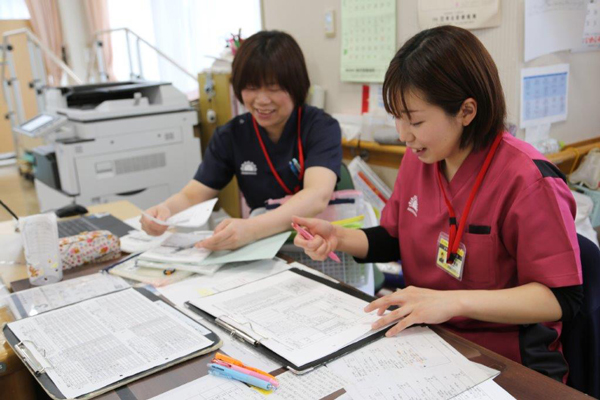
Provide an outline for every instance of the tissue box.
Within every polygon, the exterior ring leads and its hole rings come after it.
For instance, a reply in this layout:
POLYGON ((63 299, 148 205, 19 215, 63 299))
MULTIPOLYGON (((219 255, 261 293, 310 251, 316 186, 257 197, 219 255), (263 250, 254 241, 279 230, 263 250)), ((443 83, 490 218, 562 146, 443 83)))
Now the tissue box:
POLYGON ((59 247, 63 269, 68 269, 92 262, 102 262, 112 260, 120 257, 120 243, 119 238, 110 232, 105 230, 85 232, 80 234, 59 239, 59 247))

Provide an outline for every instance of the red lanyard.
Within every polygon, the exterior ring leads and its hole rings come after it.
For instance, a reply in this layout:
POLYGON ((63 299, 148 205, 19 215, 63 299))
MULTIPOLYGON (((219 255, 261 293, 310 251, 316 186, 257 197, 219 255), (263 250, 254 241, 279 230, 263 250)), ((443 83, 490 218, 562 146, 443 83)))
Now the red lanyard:
MULTIPOLYGON (((263 153, 270 168, 272 172, 279 184, 284 190, 287 194, 291 195, 299 191, 299 186, 296 187, 293 192, 287 187, 275 169, 269 156, 265 146, 258 129, 257 123, 254 117, 252 115, 253 126, 263 153)), ((300 168, 298 178, 302 182, 304 171, 304 162, 303 149, 301 141, 301 107, 298 108, 298 113, 297 134, 298 138, 299 158, 300 168)))
POLYGON ((447 207, 449 212, 450 220, 450 226, 447 262, 452 262, 457 253, 459 247, 466 223, 467 217, 477 192, 491 163, 493 157, 501 141, 503 134, 498 134, 493 143, 487 155, 483 165, 477 176, 475 183, 471 191, 463 212, 461 216, 460 223, 457 228, 456 214, 446 194, 442 181, 439 162, 437 166, 438 183, 443 195, 447 207))

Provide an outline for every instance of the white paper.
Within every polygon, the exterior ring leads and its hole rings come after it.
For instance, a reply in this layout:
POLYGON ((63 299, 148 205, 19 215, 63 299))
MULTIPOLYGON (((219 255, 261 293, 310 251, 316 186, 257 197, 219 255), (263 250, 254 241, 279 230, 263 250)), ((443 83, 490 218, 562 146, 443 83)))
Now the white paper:
POLYGON ((198 204, 178 213, 164 221, 155 218, 143 211, 143 215, 160 225, 167 226, 171 226, 191 228, 198 228, 206 224, 218 199, 216 198, 198 204))
POLYGON ((154 302, 160 308, 166 313, 172 316, 182 322, 186 324, 193 329, 197 331, 204 336, 210 334, 210 330, 207 329, 201 324, 178 311, 177 309, 166 303, 161 300, 154 302))
POLYGON ((445 400, 457 395, 492 377, 489 373, 467 359, 432 331, 425 327, 413 327, 392 338, 384 338, 328 364, 328 368, 348 382, 345 388, 352 398, 361 399, 396 400, 421 398, 445 400))
POLYGON ((380 318, 374 312, 367 314, 362 309, 369 303, 357 298, 290 271, 285 271, 275 275, 240 287, 190 302, 195 306, 211 315, 218 317, 257 340, 261 340, 261 344, 298 366, 326 356, 344 347, 358 338, 371 331, 371 324, 380 318))
POLYGON ((210 375, 205 376, 171 390, 155 397, 150 400, 224 400, 228 399, 261 400, 266 399, 263 395, 240 382, 217 377, 210 375))
POLYGON ((203 276, 193 277, 177 283, 159 288, 158 291, 173 303, 183 308, 185 302, 194 300, 237 287, 280 272, 290 268, 288 264, 282 261, 274 260, 260 260, 252 263, 244 263, 228 264, 217 272, 212 276, 203 276))
POLYGON ((455 397, 454 396, 454 400, 513 400, 516 399, 512 396, 500 386, 491 379, 482 383, 455 397))
POLYGON ((209 256, 212 251, 202 248, 193 246, 198 242, 213 235, 211 231, 189 234, 177 233, 170 236, 157 247, 151 249, 141 254, 138 259, 142 260, 169 263, 178 263, 199 264, 209 256))
POLYGON ((500 0, 419 0, 418 7, 418 13, 419 25, 421 29, 428 29, 436 26, 445 25, 452 25, 461 27, 467 29, 474 29, 500 26, 501 21, 500 0))
POLYGON ((72 304, 104 294, 123 289, 129 287, 129 284, 119 277, 106 274, 107 273, 97 273, 48 285, 34 288, 14 293, 7 298, 8 303, 13 314, 18 319, 35 315, 67 305, 72 304))
POLYGON ((68 398, 77 397, 97 390, 129 376, 172 361, 207 347, 211 344, 209 340, 171 315, 166 313, 157 305, 133 289, 129 289, 84 301, 77 304, 11 323, 10 328, 21 341, 47 366, 46 372, 64 396, 68 398))
POLYGON ((546 54, 579 47, 581 43, 587 6, 586 0, 525 0, 525 48, 524 61, 526 62, 546 54))
POLYGON ((273 400, 308 400, 321 399, 344 388, 345 381, 340 377, 331 372, 327 367, 321 367, 302 375, 297 375, 289 371, 279 375, 276 377, 280 385, 278 389, 272 393, 268 395, 268 399, 273 400))
MULTIPOLYGON (((159 236, 152 236, 140 230, 133 230, 126 235, 120 238, 120 247, 123 252, 131 253, 138 253, 146 251, 158 246, 173 233, 168 231, 159 236)), ((137 216, 135 219, 138 220, 137 216)))
POLYGON ((566 120, 568 112, 568 96, 569 64, 558 64, 552 66, 532 68, 526 68, 521 70, 521 114, 520 127, 524 128, 566 120))

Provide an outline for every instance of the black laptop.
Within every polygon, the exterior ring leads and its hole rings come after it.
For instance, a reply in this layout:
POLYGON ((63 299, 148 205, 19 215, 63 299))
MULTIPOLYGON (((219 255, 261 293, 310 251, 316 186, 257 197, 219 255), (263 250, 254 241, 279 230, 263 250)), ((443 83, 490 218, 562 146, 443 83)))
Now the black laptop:
POLYGON ((101 213, 65 220, 58 221, 58 230, 60 238, 76 235, 84 231, 107 230, 120 238, 126 235, 131 231, 135 229, 112 215, 105 213, 101 213))

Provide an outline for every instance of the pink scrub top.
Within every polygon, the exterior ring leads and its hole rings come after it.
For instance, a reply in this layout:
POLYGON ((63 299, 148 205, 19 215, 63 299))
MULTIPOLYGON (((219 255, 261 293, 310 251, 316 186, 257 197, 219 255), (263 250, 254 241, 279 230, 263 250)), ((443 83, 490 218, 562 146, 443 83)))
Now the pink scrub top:
MULTIPOLYGON (((574 222, 576 203, 559 170, 531 146, 505 132, 487 173, 474 200, 461 241, 467 248, 462 280, 456 279, 436 265, 438 238, 441 232, 449 233, 449 213, 437 180, 436 164, 424 164, 411 152, 407 152, 402 161, 392 196, 383 211, 381 225, 394 237, 399 239, 402 268, 407 285, 438 290, 482 289, 487 290, 510 288, 536 281, 550 288, 578 285, 582 283, 579 249, 574 222)), ((565 367, 560 341, 561 322, 526 325, 511 325, 492 323, 458 317, 450 320, 443 326, 464 337, 515 361, 546 364, 562 362, 565 367)), ((442 184, 459 220, 478 173, 488 152, 487 148, 470 154, 449 183, 442 174, 442 184)), ((563 368, 557 365, 542 365, 541 369, 563 368)))

